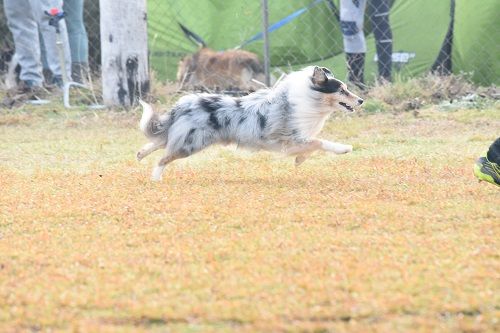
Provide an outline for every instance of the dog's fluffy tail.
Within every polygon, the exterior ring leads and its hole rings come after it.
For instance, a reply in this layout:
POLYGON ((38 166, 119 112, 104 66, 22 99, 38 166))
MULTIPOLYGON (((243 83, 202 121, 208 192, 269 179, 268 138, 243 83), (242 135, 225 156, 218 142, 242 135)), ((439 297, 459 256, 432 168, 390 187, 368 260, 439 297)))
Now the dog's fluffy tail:
POLYGON ((157 114, 149 104, 139 99, 139 102, 143 108, 143 113, 140 122, 139 126, 141 130, 147 138, 153 139, 166 134, 167 130, 164 119, 157 114))

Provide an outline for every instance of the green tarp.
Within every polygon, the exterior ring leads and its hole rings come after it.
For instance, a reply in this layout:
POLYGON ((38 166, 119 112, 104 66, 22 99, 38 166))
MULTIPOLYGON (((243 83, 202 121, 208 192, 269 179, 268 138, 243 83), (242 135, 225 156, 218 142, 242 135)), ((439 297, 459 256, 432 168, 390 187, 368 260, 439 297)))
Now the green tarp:
MULTIPOLYGON (((390 20, 393 37, 393 75, 399 75, 405 77, 418 75, 429 70, 436 59, 440 50, 449 26, 450 8, 450 1, 423 0, 401 1, 396 0, 391 9, 390 20), (426 13, 425 16, 418 13, 426 13)), ((368 82, 372 80, 377 76, 377 65, 375 61, 375 43, 373 33, 366 37, 367 49, 365 64, 365 76, 368 82)), ((341 54, 330 60, 326 61, 335 71, 340 78, 346 78, 345 56, 341 54)))
MULTIPOLYGON (((152 68, 161 79, 175 80, 178 62, 183 55, 195 52, 197 47, 188 41, 176 23, 180 22, 202 37, 211 48, 218 50, 234 48, 262 30, 260 1, 226 0, 170 0, 166 1, 148 0, 149 39, 152 68)), ((405 77, 418 75, 430 70, 440 51, 450 24, 450 0, 394 0, 390 15, 390 19, 393 35, 393 74, 405 77)), ((298 68, 311 64, 319 64, 332 68, 337 77, 346 78, 345 56, 342 52, 342 37, 337 19, 326 1, 322 1, 279 29, 270 33, 271 66, 283 68, 298 68)), ((500 13, 500 0, 456 0, 452 53, 452 69, 455 74, 464 71, 473 73, 473 79, 480 84, 499 84, 500 70, 499 50, 500 22, 494 15, 500 13)), ((311 4, 313 0, 269 0, 269 20, 271 24, 311 4)), ((377 76, 374 36, 370 32, 369 23, 367 18, 367 51, 365 76, 368 82, 377 76)), ((259 39, 243 48, 256 53, 262 58, 263 41, 259 39)), ((338 0, 334 1, 338 9, 338 0)))
POLYGON ((457 73, 461 71, 473 73, 473 77, 474 81, 484 85, 493 84, 500 84, 500 0, 456 0, 455 21, 454 35, 452 51, 453 72, 457 73))
MULTIPOLYGON (((159 1, 149 1, 148 16, 151 59, 153 69, 158 72, 160 78, 174 79, 178 61, 181 54, 196 52, 197 47, 186 39, 176 22, 180 22, 204 39, 208 46, 216 50, 224 50, 236 47, 254 35, 262 30, 261 12, 260 1, 221 0, 177 1, 164 1, 159 7, 159 1)), ((342 52, 342 38, 337 20, 333 16, 327 5, 323 2, 312 8, 304 14, 277 30, 271 33, 271 62, 273 66, 281 66, 296 65, 331 57, 342 52)), ((270 1, 269 22, 276 22, 288 15, 310 4, 312 0, 298 0, 296 1, 270 1)), ((261 55, 264 41, 260 40, 247 45, 244 49, 261 55)))

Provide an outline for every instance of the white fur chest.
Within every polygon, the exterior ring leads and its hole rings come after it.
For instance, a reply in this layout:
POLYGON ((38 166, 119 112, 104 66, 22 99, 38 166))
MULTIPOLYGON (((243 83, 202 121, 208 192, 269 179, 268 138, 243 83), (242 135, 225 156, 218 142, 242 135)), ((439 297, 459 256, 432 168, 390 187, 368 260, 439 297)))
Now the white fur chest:
POLYGON ((299 113, 293 117, 292 123, 294 128, 298 130, 302 137, 307 138, 312 138, 317 136, 321 131, 329 114, 299 113))
POLYGON ((312 91, 310 87, 310 79, 307 71, 301 71, 289 76, 286 88, 289 90, 287 94, 291 105, 293 105, 293 110, 291 113, 291 120, 289 124, 292 130, 297 130, 302 138, 312 138, 318 135, 322 129, 326 120, 331 113, 331 110, 325 109, 320 107, 317 95, 316 97, 317 92, 312 91))

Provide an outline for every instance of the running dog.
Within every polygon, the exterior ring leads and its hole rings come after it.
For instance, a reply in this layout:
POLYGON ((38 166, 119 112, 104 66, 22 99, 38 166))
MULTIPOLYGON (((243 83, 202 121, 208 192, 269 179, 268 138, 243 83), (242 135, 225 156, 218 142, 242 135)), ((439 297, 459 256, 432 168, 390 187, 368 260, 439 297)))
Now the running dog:
POLYGON ((215 143, 235 143, 240 147, 273 151, 280 151, 288 155, 296 156, 295 162, 297 166, 301 164, 316 150, 322 150, 339 154, 344 154, 352 151, 352 146, 316 138, 322 129, 329 115, 336 109, 353 112, 355 108, 363 103, 362 99, 349 91, 344 83, 334 78, 330 69, 312 66, 290 74, 272 89, 263 89, 241 98, 237 98, 216 94, 192 94, 181 97, 170 112, 160 115, 154 112, 151 106, 141 101, 143 112, 140 122, 140 129, 151 141, 136 154, 139 161, 154 151, 165 147, 165 154, 159 161, 152 174, 152 179, 156 181, 161 180, 164 167, 175 160, 187 157, 215 143))

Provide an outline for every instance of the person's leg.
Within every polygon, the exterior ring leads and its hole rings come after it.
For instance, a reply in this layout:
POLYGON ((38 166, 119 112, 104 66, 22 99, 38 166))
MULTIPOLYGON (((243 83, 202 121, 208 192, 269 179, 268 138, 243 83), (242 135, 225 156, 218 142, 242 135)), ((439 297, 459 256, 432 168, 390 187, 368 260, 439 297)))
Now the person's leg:
POLYGON ((88 70, 88 38, 83 19, 84 0, 65 0, 64 3, 63 8, 66 14, 66 22, 71 52, 72 68, 72 73, 73 79, 77 82, 82 82, 86 77, 88 70))
POLYGON ((365 89, 364 78, 364 71, 365 57, 365 53, 346 53, 346 57, 348 69, 348 81, 353 82, 358 88, 365 89))
POLYGON ((340 13, 341 27, 343 35, 344 52, 345 50, 348 69, 348 80, 352 82, 360 87, 364 87, 364 64, 366 49, 366 44, 363 30, 364 20, 364 13, 366 6, 366 0, 340 0, 340 13))
POLYGON ((491 183, 500 186, 500 136, 491 144, 487 153, 485 157, 480 157, 476 162, 474 166, 474 174, 479 180, 483 180, 491 183))
POLYGON ((499 136, 491 145, 487 153, 487 157, 490 162, 500 165, 500 138, 499 136))
POLYGON ((4 0, 4 8, 7 19, 8 26, 13 35, 16 52, 21 68, 20 79, 28 84, 41 87, 43 82, 42 69, 40 58, 40 52, 37 23, 32 15, 30 0, 4 0))
POLYGON ((369 3, 369 7, 370 19, 372 24, 375 40, 378 59, 378 67, 379 77, 387 81, 391 81, 392 57, 392 33, 389 21, 390 4, 388 0, 371 0, 369 3))
POLYGON ((41 53, 42 71, 45 83, 50 85, 51 84, 52 84, 53 75, 50 69, 47 61, 47 57, 45 49, 45 47, 41 33, 39 31, 40 49, 41 53))
MULTIPOLYGON (((57 8, 62 10, 62 0, 29 0, 32 5, 33 15, 38 23, 40 31, 43 37, 44 47, 45 45, 46 58, 49 68, 52 71, 54 79, 57 84, 61 83, 62 72, 60 62, 56 41, 56 31, 54 27, 49 25, 49 21, 50 17, 45 14, 45 11, 48 11, 52 8, 57 8)), ((63 43, 66 72, 69 80, 71 80, 71 56, 65 20, 63 18, 59 23, 61 39, 63 43)))

